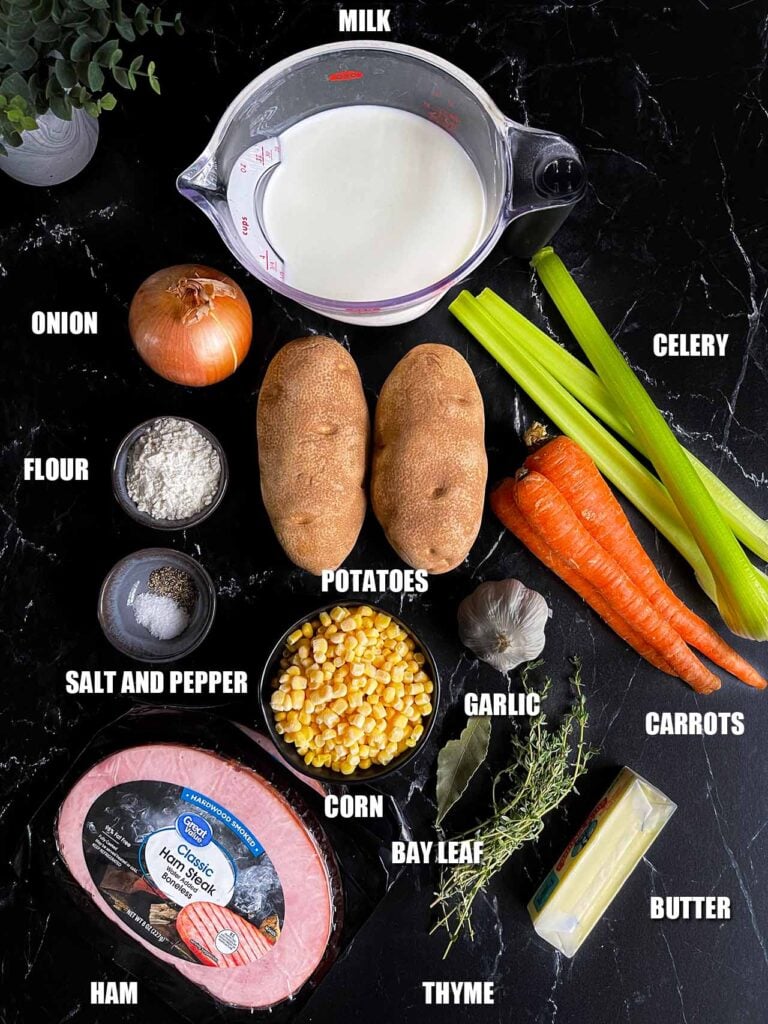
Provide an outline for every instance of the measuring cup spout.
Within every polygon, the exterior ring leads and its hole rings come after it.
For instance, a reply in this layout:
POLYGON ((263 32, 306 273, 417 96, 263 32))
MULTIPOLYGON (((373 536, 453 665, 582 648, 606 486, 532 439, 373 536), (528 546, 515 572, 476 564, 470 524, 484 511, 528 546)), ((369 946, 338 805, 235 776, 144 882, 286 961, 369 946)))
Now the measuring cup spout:
POLYGON ((178 191, 184 196, 204 211, 207 215, 213 219, 213 201, 218 192, 220 185, 218 177, 216 156, 206 152, 178 176, 176 184, 178 191))
POLYGON ((563 137, 556 134, 524 126, 508 119, 507 124, 507 147, 511 168, 512 185, 508 211, 509 223, 505 238, 505 248, 514 255, 527 258, 549 242, 586 190, 586 173, 582 159, 577 149, 563 137))

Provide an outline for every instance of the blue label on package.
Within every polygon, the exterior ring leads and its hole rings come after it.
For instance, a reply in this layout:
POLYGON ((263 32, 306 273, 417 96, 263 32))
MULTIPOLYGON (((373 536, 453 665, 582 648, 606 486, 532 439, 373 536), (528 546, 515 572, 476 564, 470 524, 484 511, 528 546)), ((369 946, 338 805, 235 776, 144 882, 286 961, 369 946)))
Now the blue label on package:
POLYGON ((186 788, 182 790, 181 799, 202 809, 209 815, 215 818, 232 831, 245 845, 256 858, 264 852, 263 847, 248 828, 228 811, 203 794, 186 788))

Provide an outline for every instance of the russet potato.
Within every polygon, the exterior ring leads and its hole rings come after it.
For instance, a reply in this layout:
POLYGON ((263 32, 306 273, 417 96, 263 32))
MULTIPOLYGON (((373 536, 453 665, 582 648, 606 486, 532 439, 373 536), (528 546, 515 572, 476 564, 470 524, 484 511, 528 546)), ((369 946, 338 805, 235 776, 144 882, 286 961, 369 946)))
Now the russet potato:
POLYGON ((261 494, 275 534, 289 558, 297 565, 315 574, 338 567, 350 553, 360 532, 366 510, 365 479, 370 433, 370 418, 359 374, 352 356, 337 342, 325 336, 311 336, 290 341, 274 356, 267 370, 258 400, 257 425, 261 494))
POLYGON ((385 382, 376 407, 371 488, 371 505, 393 548, 412 567, 434 573, 445 573, 462 563, 477 537, 481 522, 487 477, 487 460, 484 442, 484 409, 481 395, 469 365, 455 349, 441 344, 421 344, 402 357, 385 382))

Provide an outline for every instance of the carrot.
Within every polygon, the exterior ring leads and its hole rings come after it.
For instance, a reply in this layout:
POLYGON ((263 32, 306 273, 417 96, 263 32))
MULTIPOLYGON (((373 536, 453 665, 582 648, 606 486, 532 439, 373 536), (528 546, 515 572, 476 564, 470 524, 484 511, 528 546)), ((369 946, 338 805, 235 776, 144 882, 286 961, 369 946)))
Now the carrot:
POLYGON ((659 574, 654 564, 640 543, 620 505, 590 457, 570 438, 560 436, 550 441, 531 454, 525 461, 525 467, 541 473, 559 490, 584 527, 607 553, 612 556, 656 610, 686 642, 700 651, 718 665, 748 685, 764 690, 768 683, 752 666, 735 651, 705 622, 687 607, 673 592, 659 574))
POLYGON ((615 612, 598 590, 562 559, 556 556, 525 519, 515 503, 513 493, 516 482, 512 479, 506 479, 491 495, 491 505, 495 513, 507 528, 545 565, 585 600, 602 619, 633 649, 662 672, 677 677, 676 673, 669 663, 615 612))
POLYGON ((720 682, 693 654, 680 637, 660 616, 612 557, 592 538, 556 487, 536 471, 523 469, 518 472, 512 494, 517 507, 532 527, 556 554, 589 581, 620 616, 654 648, 672 667, 677 675, 698 692, 706 693, 719 688, 720 682))

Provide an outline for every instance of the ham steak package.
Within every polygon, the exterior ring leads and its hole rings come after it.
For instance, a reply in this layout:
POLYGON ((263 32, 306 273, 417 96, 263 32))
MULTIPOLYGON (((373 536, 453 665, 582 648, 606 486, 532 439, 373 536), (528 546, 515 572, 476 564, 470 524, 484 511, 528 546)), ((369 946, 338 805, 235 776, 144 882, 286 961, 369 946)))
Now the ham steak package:
POLYGON ((272 1020, 290 1019, 391 885, 386 853, 393 838, 403 834, 403 824, 394 806, 375 825, 333 820, 320 827, 322 794, 295 778, 246 731, 213 715, 148 709, 130 713, 99 734, 33 820, 28 850, 19 863, 37 875, 42 854, 57 905, 62 889, 70 898, 61 913, 80 916, 79 933, 189 1018, 198 1022, 268 1013, 272 1020))

